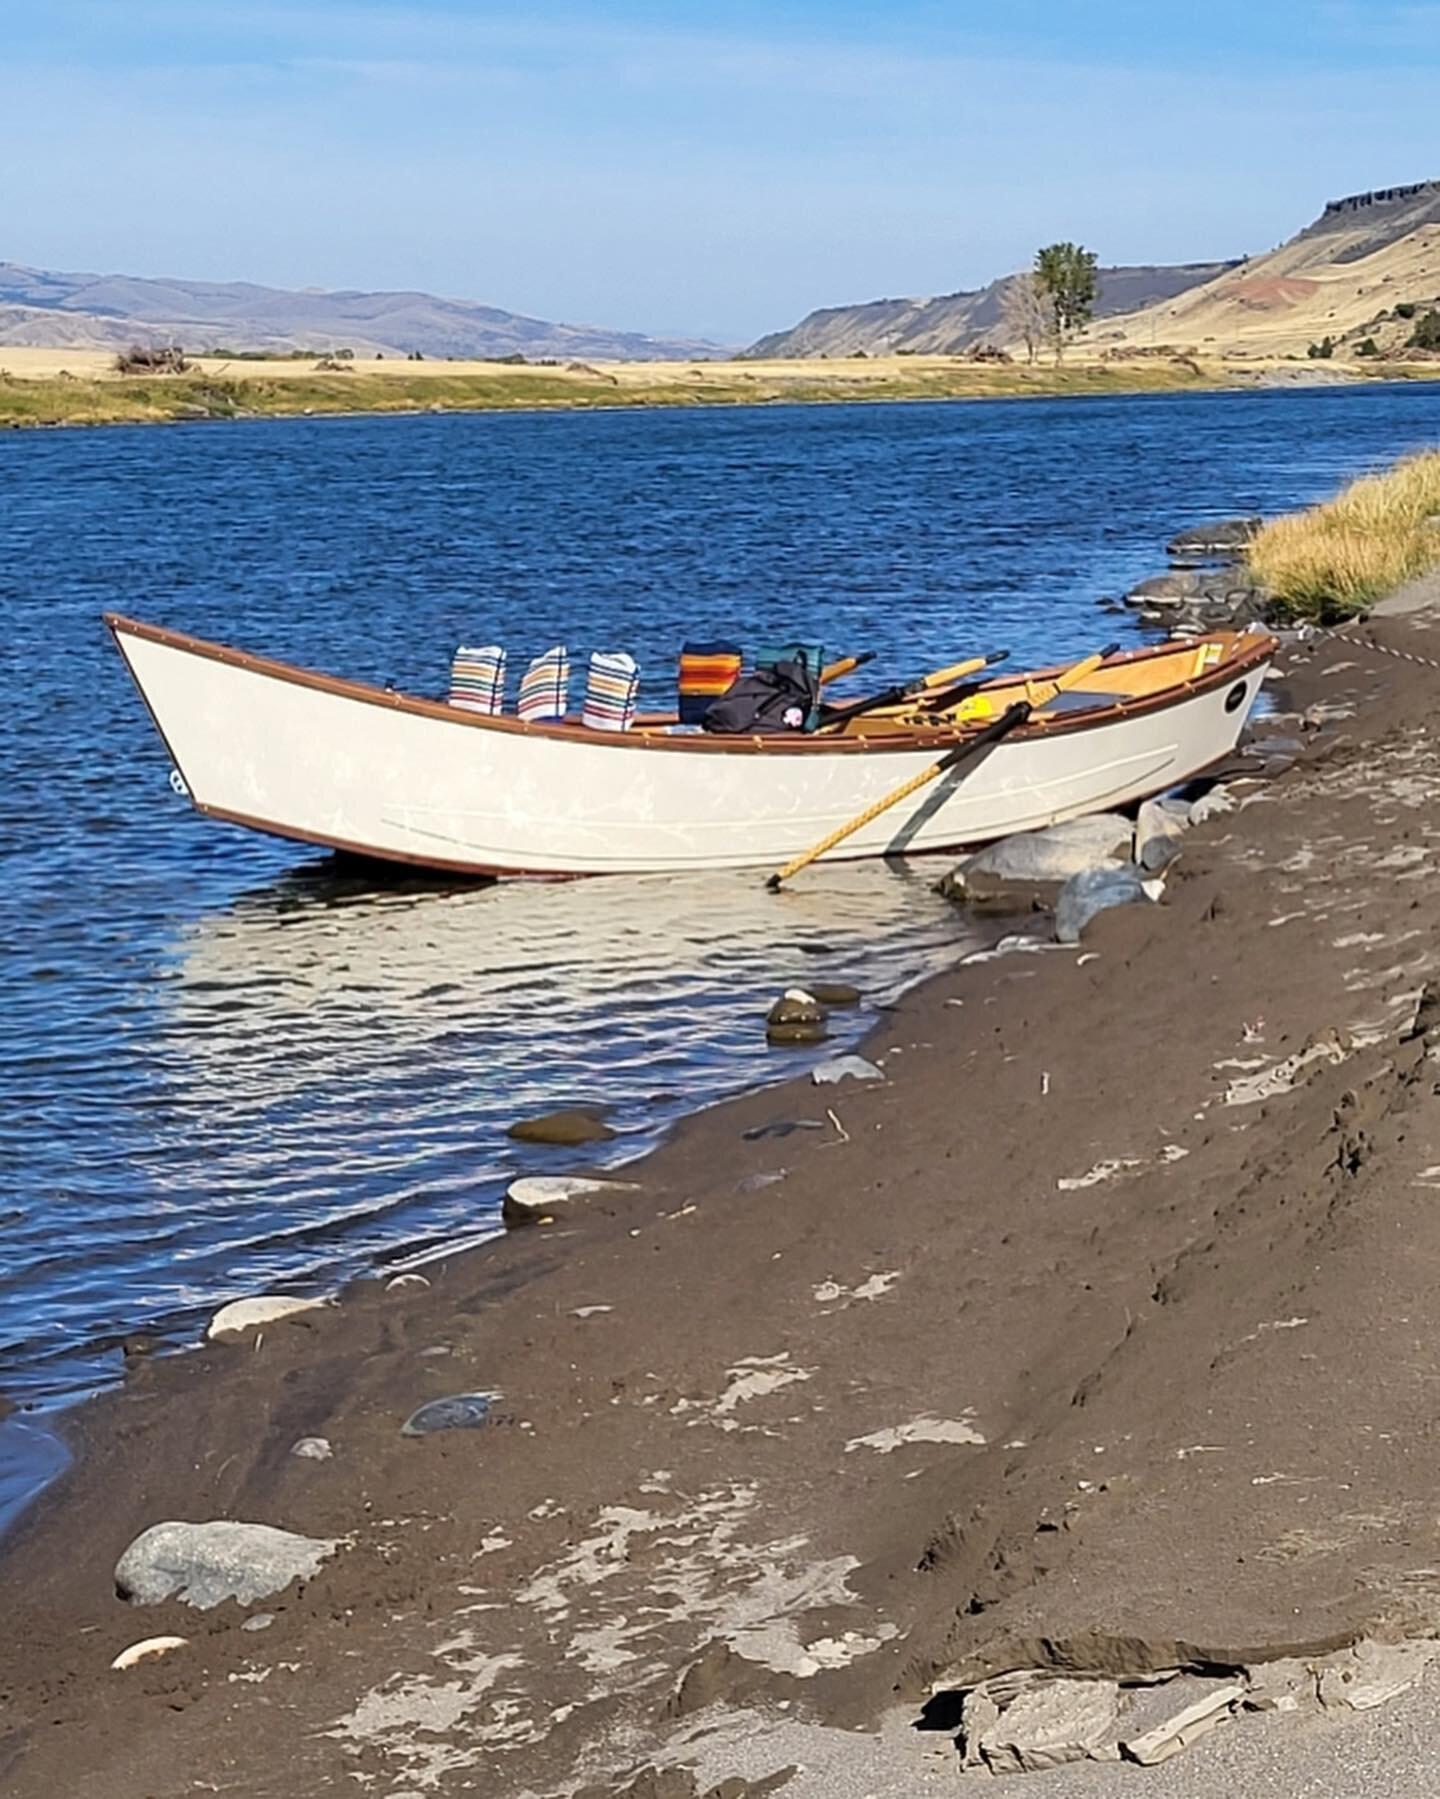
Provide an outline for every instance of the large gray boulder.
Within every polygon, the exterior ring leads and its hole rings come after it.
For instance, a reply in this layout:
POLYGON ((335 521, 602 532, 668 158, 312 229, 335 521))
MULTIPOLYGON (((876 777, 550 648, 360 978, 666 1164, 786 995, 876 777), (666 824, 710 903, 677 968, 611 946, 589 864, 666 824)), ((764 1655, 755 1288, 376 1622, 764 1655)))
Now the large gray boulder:
POLYGON ((1019 889, 1059 885, 1084 870, 1115 865, 1130 858, 1134 828, 1130 820, 1117 814, 1099 814, 1070 820, 1036 832, 1020 833, 1000 840, 965 860, 939 883, 939 891, 951 898, 988 898, 1001 889, 1019 889))
POLYGON ((1213 521, 1181 530, 1166 545, 1167 555, 1176 560, 1203 559, 1239 559, 1263 524, 1263 520, 1257 516, 1213 521))
POLYGON ((334 1540, 314 1539, 263 1524, 219 1520, 200 1523, 169 1521, 152 1526, 134 1540, 115 1566, 115 1584, 118 1595, 131 1604, 158 1604, 173 1597, 197 1609, 210 1609, 232 1598, 244 1606, 282 1591, 297 1580, 310 1580, 340 1545, 334 1540))
POLYGON ((1076 875, 1061 889, 1055 912, 1055 932, 1058 943, 1076 945, 1091 920, 1104 910, 1123 905, 1147 901, 1159 896, 1160 882, 1146 878, 1138 867, 1128 865, 1090 869, 1076 875))

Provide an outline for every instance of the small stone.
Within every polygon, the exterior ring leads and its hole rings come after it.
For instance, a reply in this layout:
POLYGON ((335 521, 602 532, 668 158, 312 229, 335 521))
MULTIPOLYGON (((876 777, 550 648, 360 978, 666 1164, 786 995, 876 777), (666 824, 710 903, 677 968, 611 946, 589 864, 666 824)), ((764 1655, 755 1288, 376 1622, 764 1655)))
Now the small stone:
POLYGON ((290 1455, 303 1459, 322 1461, 333 1458, 333 1449, 328 1439, 321 1437, 304 1437, 296 1442, 291 1448, 290 1455))
POLYGON ((1192 802, 1189 808, 1189 823, 1192 827, 1205 824, 1213 818, 1235 810, 1238 802, 1225 786, 1216 786, 1192 802))
POLYGON ((612 1140, 617 1133, 592 1111, 577 1108, 557 1110, 510 1125, 507 1134, 512 1140, 556 1146, 573 1147, 585 1144, 612 1140))
POLYGON ((595 1179, 587 1177, 539 1176, 518 1178, 511 1183, 502 1202, 502 1218, 507 1225, 516 1226, 532 1224, 553 1213, 556 1208, 600 1194, 639 1190, 636 1183, 595 1179))
POLYGON ((1153 799, 1142 804, 1138 814, 1135 835, 1135 862, 1148 873, 1159 873, 1180 854, 1182 840, 1188 824, 1189 808, 1183 804, 1178 808, 1153 799))
POLYGON ((1156 898, 1160 889, 1159 882, 1146 879, 1140 870, 1132 865, 1088 870, 1073 877, 1061 890, 1056 908, 1055 931, 1057 942, 1072 945, 1078 943, 1086 926, 1103 910, 1156 898))
POLYGON ((1234 1680, 1204 1680, 1193 1677, 1184 1677, 1150 1689, 1132 1709, 1119 1745, 1126 1758, 1146 1766, 1159 1765, 1190 1745, 1229 1717, 1246 1695, 1245 1684, 1234 1680))
POLYGON ((1262 527, 1263 521, 1258 515, 1214 521, 1180 530, 1166 545, 1166 554, 1173 558, 1240 558, 1251 540, 1262 527))
POLYGON ((816 1066, 812 1071, 811 1078, 815 1085, 837 1084, 847 1079, 852 1079, 863 1082, 882 1081, 886 1078, 883 1071, 874 1063, 861 1056, 852 1054, 829 1059, 816 1066))
POLYGON ((1247 1669, 1247 1689, 1243 1703, 1244 1709, 1261 1712, 1307 1713, 1319 1710, 1319 1686, 1316 1671, 1308 1662, 1295 1658, 1286 1658, 1256 1665, 1247 1669))
POLYGON ((417 1409, 401 1427, 401 1435, 420 1436, 453 1429, 472 1429, 481 1427, 487 1422, 492 1405, 502 1397, 498 1392, 479 1392, 449 1396, 428 1402, 417 1409))
POLYGON ((812 993, 801 989, 790 989, 774 1002, 766 1016, 767 1038, 772 1045, 789 1045, 819 1042, 826 1039, 826 1011, 812 993))
POLYGON ((846 1007, 858 1005, 862 998, 860 989, 847 983, 837 982, 833 983, 816 983, 809 989, 815 1001, 825 1007, 846 1007))
POLYGON ((1428 1638, 1389 1645, 1367 1639, 1318 1663, 1320 1705, 1326 1710, 1367 1711, 1381 1706, 1414 1686, 1440 1654, 1440 1642, 1428 1638))
POLYGON ((263 1524, 219 1520, 200 1523, 169 1521, 152 1526, 135 1539, 116 1564, 115 1581, 118 1596, 132 1604, 157 1604, 174 1597, 198 1609, 210 1609, 232 1597, 244 1606, 283 1590, 297 1580, 310 1580, 339 1546, 335 1540, 314 1539, 263 1524))
POLYGON ((249 1632, 259 1632, 272 1626, 275 1621, 275 1614, 267 1613, 257 1613, 244 1620, 241 1626, 242 1630, 249 1632))
POLYGON ((1157 609, 1178 608, 1198 597, 1202 591, 1202 581, 1200 575, 1189 572, 1170 572, 1141 581, 1126 594, 1124 603, 1132 608, 1157 609))
POLYGON ((224 1306, 212 1318, 206 1332, 207 1338, 213 1340, 223 1336, 237 1334, 290 1316, 327 1308, 328 1300, 281 1295, 263 1295, 236 1301, 224 1306))
POLYGON ((188 1639, 174 1635, 161 1635, 142 1640, 132 1644, 115 1656, 110 1665, 112 1671, 125 1670, 144 1660, 163 1655, 188 1645, 188 1639))

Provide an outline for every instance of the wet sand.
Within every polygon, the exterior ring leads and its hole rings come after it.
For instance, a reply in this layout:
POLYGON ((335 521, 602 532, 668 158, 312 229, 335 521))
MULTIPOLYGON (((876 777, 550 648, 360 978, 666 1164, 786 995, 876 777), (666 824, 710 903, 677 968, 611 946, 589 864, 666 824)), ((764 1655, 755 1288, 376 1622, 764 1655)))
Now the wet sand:
MULTIPOLYGON (((1338 1643, 1365 1629, 1440 1627, 1440 1524, 1433 1501, 1435 1263, 1440 1260, 1440 1095, 1424 1037, 1409 1036, 1423 984, 1440 970, 1432 903, 1440 872, 1440 754, 1429 734, 1440 670, 1330 638, 1285 657, 1294 706, 1320 709, 1298 764, 1189 837, 1161 905, 1105 914, 1078 950, 1021 953, 955 968, 906 998, 869 1041, 885 1084, 774 1088, 704 1112, 630 1175, 642 1184, 424 1272, 430 1285, 353 1287, 339 1305, 185 1357, 137 1363, 124 1388, 75 1416, 78 1458, 8 1548, 0 1780, 15 1799, 100 1787, 117 1799, 205 1790, 279 1799, 298 1793, 685 1793, 688 1775, 635 1779, 642 1766, 694 1762, 735 1736, 789 1757, 736 1776, 754 1792, 793 1760, 777 1727, 807 1721, 855 1729, 914 1715, 933 1687, 1020 1665, 1126 1670, 1245 1660, 1338 1643), (239 1608, 126 1607, 111 1594, 116 1557, 150 1523, 215 1516, 266 1522, 346 1542, 309 1586, 264 1603, 269 1628, 245 1632, 239 1608), (423 1400, 479 1388, 502 1394, 484 1429, 410 1440, 398 1427, 423 1400), (126 1643, 173 1630, 188 1647, 122 1674, 106 1671, 126 1643), (308 1435, 330 1439, 330 1461, 290 1455, 308 1435)), ((892 1727, 880 1746, 899 1780, 953 1768, 946 1738, 892 1727)), ((1365 628, 1366 638, 1440 658, 1440 631, 1426 614, 1365 628)), ((837 1791, 796 1773, 790 1793, 837 1791)))

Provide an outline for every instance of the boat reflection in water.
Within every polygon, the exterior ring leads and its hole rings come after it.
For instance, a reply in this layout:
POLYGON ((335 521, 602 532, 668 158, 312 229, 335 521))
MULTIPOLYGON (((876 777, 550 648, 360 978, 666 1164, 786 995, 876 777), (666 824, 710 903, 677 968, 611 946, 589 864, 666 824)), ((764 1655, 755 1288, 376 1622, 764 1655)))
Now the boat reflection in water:
MULTIPOLYGON (((411 1246, 493 1231, 504 1180, 519 1168, 565 1167, 576 1155, 512 1144, 504 1133, 517 1118, 570 1103, 604 1103, 619 1137, 602 1152, 612 1162, 642 1152, 680 1112, 803 1068, 804 1061, 766 1048, 762 1014, 779 989, 811 979, 847 979, 881 1003, 974 943, 962 916, 931 892, 938 864, 825 866, 794 891, 772 896, 753 873, 440 887, 380 877, 370 865, 327 861, 244 898, 185 931, 167 1005, 169 1031, 185 1053, 171 1062, 183 1102, 171 1115, 204 1134, 203 1155, 184 1168, 163 1157, 169 1209, 183 1200, 172 1261, 193 1304, 270 1282, 320 1279, 411 1246)), ((852 1036, 864 1027, 865 1014, 836 1014, 836 1031, 852 1036)))

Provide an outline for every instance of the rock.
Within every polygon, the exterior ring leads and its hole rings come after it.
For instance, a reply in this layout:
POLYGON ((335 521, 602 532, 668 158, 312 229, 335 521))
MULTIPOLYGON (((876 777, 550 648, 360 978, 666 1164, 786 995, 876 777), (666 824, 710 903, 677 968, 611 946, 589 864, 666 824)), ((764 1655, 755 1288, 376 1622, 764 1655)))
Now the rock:
POLYGON ((259 1632, 272 1626, 275 1621, 275 1613, 257 1613, 244 1620, 240 1629, 249 1632, 259 1632))
POLYGON ((1258 516, 1210 522, 1181 530, 1166 544, 1166 554, 1173 559, 1188 558, 1214 559, 1220 557, 1239 559, 1264 522, 1258 516))
POLYGON ((1100 814, 1073 819, 1036 832, 1019 833, 1000 840, 968 858, 940 882, 937 889, 947 898, 980 899, 1002 886, 1010 890, 1057 885, 1088 869, 1115 865, 1129 858, 1134 828, 1129 820, 1116 814, 1100 814))
POLYGON ((1149 1688, 1136 1700, 1126 1718, 1120 1746, 1123 1756, 1147 1767, 1163 1763, 1226 1720, 1246 1695, 1246 1686, 1238 1680, 1209 1680, 1183 1675, 1160 1686, 1149 1688))
POLYGON ((225 1520, 198 1523, 171 1521, 151 1526, 131 1543, 115 1567, 117 1595, 131 1604, 157 1604, 174 1597, 197 1609, 208 1610, 231 1598, 244 1606, 284 1590, 296 1580, 310 1580, 339 1546, 338 1541, 311 1538, 267 1525, 225 1520))
POLYGON ((1188 821, 1192 827, 1204 824, 1213 818, 1235 810, 1238 803, 1227 787, 1217 785, 1190 803, 1188 821))
POLYGON ((575 1108, 556 1110, 509 1126, 507 1135, 514 1140, 546 1145, 570 1147, 612 1140, 617 1133, 591 1110, 575 1108))
POLYGON ((127 1361, 143 1359, 155 1353, 162 1345, 161 1339, 148 1333, 134 1333, 121 1339, 120 1346, 123 1358, 127 1361))
POLYGON ((1078 943, 1085 928, 1097 914, 1106 909, 1158 898, 1163 884, 1146 878, 1135 865, 1091 869, 1076 875, 1062 887, 1056 907, 1055 933, 1058 943, 1074 945, 1078 943))
POLYGON ((301 1459, 321 1461, 331 1459, 334 1452, 329 1440, 323 1437, 304 1437, 296 1442, 291 1449, 290 1454, 301 1459))
POLYGON ((825 1007, 846 1007, 858 1005, 862 997, 861 990, 847 983, 815 983, 810 990, 811 996, 816 1002, 825 1007))
POLYGON ((132 1644, 115 1656, 110 1665, 112 1671, 125 1670, 146 1659, 166 1654, 174 1650, 188 1645, 188 1639, 174 1635, 161 1635, 142 1640, 132 1644))
POLYGON ((223 1336, 237 1334, 294 1315, 323 1309, 330 1304, 329 1300, 281 1295, 263 1295, 233 1302, 221 1308, 212 1318, 206 1332, 207 1338, 213 1340, 223 1336))
POLYGON ((472 1429, 481 1427, 487 1422, 492 1405, 502 1397, 498 1392, 476 1392, 449 1396, 428 1402, 417 1409, 401 1427, 401 1435, 420 1436, 453 1429, 472 1429))
POLYGON ((1145 801, 1139 809, 1135 834, 1135 862, 1148 873, 1158 873, 1179 855, 1183 837, 1189 822, 1189 807, 1182 802, 1177 804, 1163 800, 1145 801))
POLYGON ((1109 1760, 1106 1750, 1115 1741, 1119 1709, 1119 1687, 1111 1680, 1054 1680, 1037 1684, 1022 1693, 981 1737, 980 1754, 993 1774, 1034 1772, 1098 1756, 1109 1760))
POLYGON ((1350 1648, 1317 1662, 1319 1703, 1326 1710, 1365 1711, 1381 1706, 1415 1685, 1440 1654, 1440 1642, 1428 1638, 1387 1645, 1366 1638, 1350 1648))
POLYGON ((828 1035, 826 1028, 826 1011, 813 994, 803 989, 788 989, 771 1007, 766 1017, 767 1039, 771 1044, 803 1044, 824 1041, 828 1035))
POLYGON ((522 1177, 511 1183, 502 1202, 502 1218, 506 1224, 517 1227, 535 1223, 558 1207, 602 1193, 639 1190, 636 1183, 603 1180, 586 1177, 541 1177, 522 1177))
POLYGON ((395 1276, 386 1283, 386 1292, 413 1290, 424 1290, 430 1288, 430 1281, 419 1273, 409 1272, 395 1276))
POLYGON ((1171 572, 1146 579, 1140 582, 1125 595, 1124 602, 1127 607, 1167 610, 1182 607, 1202 593, 1202 576, 1191 572, 1171 572))
POLYGON ((815 1085, 836 1084, 846 1079, 853 1079, 864 1082, 883 1081, 886 1077, 879 1067, 865 1058, 853 1054, 829 1059, 813 1069, 811 1079, 815 1085))
POLYGON ((1319 1709, 1318 1677, 1314 1668, 1307 1662, 1292 1657, 1256 1665, 1247 1669, 1246 1691, 1242 1706, 1247 1710, 1262 1712, 1308 1713, 1319 1709))
POLYGON ((987 1736, 997 1729, 1001 1716, 1000 1708, 990 1693, 985 1683, 965 1694, 961 1708, 959 1745, 962 1757, 962 1771, 976 1770, 984 1766, 983 1744, 987 1736))

